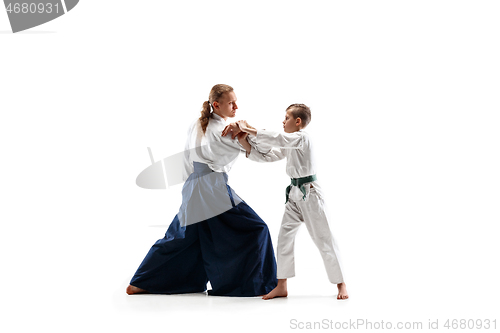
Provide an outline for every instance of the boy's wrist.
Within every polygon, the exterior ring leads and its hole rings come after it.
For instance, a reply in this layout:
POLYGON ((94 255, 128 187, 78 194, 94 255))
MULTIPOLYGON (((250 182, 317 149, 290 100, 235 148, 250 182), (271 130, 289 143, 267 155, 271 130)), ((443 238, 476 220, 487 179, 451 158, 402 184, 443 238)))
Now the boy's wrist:
POLYGON ((251 135, 256 136, 257 134, 257 130, 254 128, 247 128, 246 127, 245 132, 251 135))

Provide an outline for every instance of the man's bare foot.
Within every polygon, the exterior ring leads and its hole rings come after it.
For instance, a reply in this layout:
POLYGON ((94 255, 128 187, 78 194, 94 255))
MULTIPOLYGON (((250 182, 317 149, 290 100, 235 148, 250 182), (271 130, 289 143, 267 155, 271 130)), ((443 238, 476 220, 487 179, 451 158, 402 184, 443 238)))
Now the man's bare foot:
POLYGON ((126 292, 129 296, 130 295, 141 293, 147 293, 147 291, 143 289, 130 285, 129 285, 126 290, 126 292))
POLYGON ((288 293, 287 292, 287 286, 286 279, 278 279, 278 285, 270 292, 266 295, 265 295, 261 298, 265 300, 271 299, 277 297, 287 297, 288 293))
POLYGON ((275 288, 270 292, 268 294, 263 296, 262 299, 267 300, 277 297, 287 297, 287 290, 282 288, 279 288, 278 286, 275 288))
POLYGON ((337 299, 348 299, 348 297, 349 297, 347 292, 346 285, 343 281, 342 283, 337 284, 338 289, 339 291, 337 297, 337 299))

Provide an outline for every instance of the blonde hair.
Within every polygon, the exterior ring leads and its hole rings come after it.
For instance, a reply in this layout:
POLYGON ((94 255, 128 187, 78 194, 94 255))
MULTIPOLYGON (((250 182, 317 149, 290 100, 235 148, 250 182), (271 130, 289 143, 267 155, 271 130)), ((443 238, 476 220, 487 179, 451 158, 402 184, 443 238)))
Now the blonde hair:
POLYGON ((213 102, 217 101, 218 102, 224 93, 233 91, 233 88, 231 86, 223 84, 218 84, 213 86, 210 92, 208 101, 204 102, 202 107, 201 116, 199 120, 204 134, 205 133, 210 119, 212 117, 211 108, 213 108, 213 102))
POLYGON ((285 110, 287 111, 291 110, 290 111, 294 118, 300 118, 302 122, 302 127, 304 128, 308 125, 311 120, 311 111, 309 107, 308 107, 304 104, 292 104, 285 110))

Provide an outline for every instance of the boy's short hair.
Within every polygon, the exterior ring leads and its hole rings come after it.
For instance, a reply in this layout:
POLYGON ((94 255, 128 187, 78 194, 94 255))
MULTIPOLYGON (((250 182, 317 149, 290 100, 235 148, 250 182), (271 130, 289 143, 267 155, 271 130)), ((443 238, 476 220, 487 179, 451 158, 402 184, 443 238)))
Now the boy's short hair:
POLYGON ((304 128, 310 123, 311 119, 311 111, 309 107, 304 104, 292 104, 285 110, 287 111, 291 110, 290 111, 294 118, 300 118, 302 122, 303 128, 304 128))

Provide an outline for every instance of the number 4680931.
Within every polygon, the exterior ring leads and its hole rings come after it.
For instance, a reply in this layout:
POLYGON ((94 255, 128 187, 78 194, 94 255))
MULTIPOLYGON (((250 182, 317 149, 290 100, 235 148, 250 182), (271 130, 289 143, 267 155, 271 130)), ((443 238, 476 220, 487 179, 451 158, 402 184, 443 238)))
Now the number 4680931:
POLYGON ((9 3, 6 9, 8 13, 14 13, 16 14, 21 13, 25 14, 32 13, 30 14, 41 13, 46 13, 50 14, 54 11, 55 13, 59 13, 59 4, 57 3, 53 5, 52 3, 37 3, 39 4, 33 3, 9 3))

